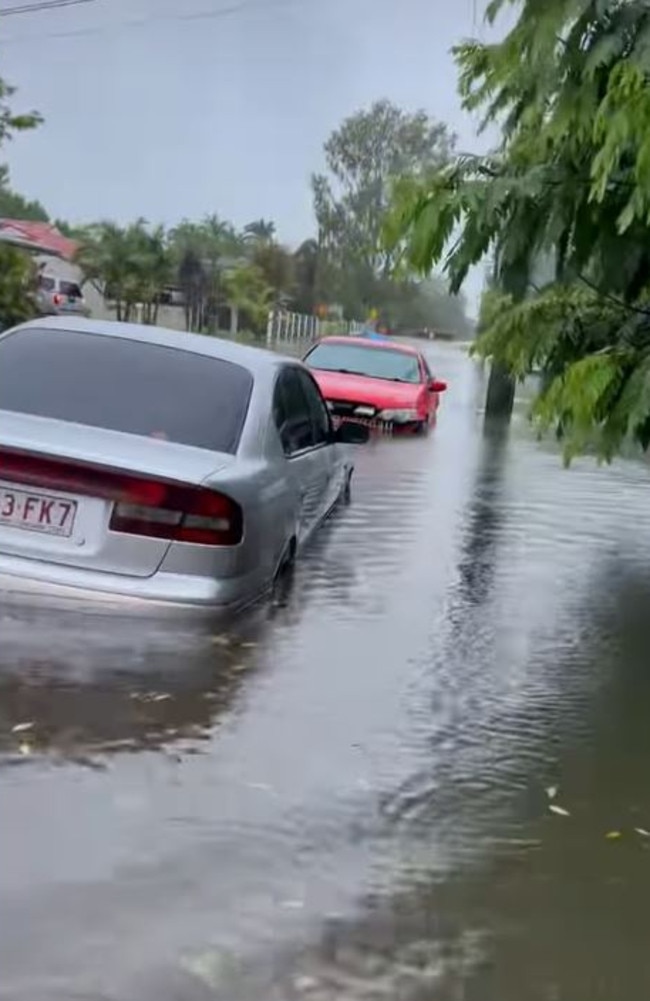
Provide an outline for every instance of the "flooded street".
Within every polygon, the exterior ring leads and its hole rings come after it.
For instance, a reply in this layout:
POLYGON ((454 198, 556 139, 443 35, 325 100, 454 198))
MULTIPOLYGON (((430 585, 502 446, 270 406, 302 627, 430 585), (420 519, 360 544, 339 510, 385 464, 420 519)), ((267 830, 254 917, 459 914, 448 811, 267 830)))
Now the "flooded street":
POLYGON ((481 371, 457 348, 435 345, 428 350, 432 371, 450 383, 437 428, 428 438, 378 440, 358 452, 353 505, 337 513, 299 564, 285 595, 230 627, 5 608, 0 619, 0 793, 2 808, 0 995, 1 1001, 254 1001, 402 999, 408 1001, 632 1001, 650 993, 650 960, 645 925, 650 887, 650 676, 644 651, 650 648, 650 468, 623 460, 608 470, 583 460, 565 472, 552 443, 536 443, 521 408, 509 433, 483 431, 481 371))

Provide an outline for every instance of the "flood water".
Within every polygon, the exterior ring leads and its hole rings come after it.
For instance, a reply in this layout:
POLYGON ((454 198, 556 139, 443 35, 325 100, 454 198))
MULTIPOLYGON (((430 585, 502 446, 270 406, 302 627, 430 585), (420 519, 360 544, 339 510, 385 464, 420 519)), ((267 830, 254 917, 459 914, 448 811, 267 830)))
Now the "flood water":
POLYGON ((5 608, 0 619, 0 900, 0 998, 4 1001, 290 1001, 380 1001, 632 1001, 650 992, 650 951, 647 940, 650 887, 650 469, 639 461, 602 469, 585 460, 565 472, 552 443, 536 443, 521 410, 508 433, 482 426, 482 372, 455 347, 430 347, 431 368, 450 383, 437 428, 428 439, 380 440, 359 451, 353 505, 337 514, 299 565, 292 586, 272 604, 220 631, 173 620, 141 621, 5 608))

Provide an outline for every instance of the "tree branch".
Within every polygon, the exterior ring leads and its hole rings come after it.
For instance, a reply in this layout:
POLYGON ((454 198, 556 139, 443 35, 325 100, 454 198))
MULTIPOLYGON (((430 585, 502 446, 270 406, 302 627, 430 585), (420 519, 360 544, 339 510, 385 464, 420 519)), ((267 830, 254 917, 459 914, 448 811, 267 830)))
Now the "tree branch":
POLYGON ((581 274, 577 278, 598 296, 602 299, 608 301, 620 308, 629 312, 645 316, 650 317, 650 309, 646 309, 629 304, 623 300, 609 293, 604 292, 594 283, 581 274))

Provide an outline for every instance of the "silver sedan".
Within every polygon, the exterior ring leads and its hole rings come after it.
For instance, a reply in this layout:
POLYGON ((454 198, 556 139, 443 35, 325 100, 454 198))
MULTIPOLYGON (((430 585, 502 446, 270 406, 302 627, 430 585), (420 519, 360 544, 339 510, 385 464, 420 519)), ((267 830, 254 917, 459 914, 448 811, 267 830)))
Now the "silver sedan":
POLYGON ((208 609, 241 607, 262 595, 349 489, 353 466, 350 444, 366 440, 367 431, 352 424, 334 432, 325 403, 309 371, 299 361, 218 339, 143 326, 67 318, 50 318, 27 323, 0 335, 0 591, 70 598, 120 599, 133 606, 200 606, 208 609))

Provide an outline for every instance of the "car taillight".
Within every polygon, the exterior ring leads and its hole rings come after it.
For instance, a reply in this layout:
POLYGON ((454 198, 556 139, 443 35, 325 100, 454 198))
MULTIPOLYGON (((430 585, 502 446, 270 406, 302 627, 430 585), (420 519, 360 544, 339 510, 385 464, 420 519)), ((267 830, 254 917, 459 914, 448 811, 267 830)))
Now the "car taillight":
POLYGON ((243 514, 238 504, 226 495, 206 488, 157 480, 101 467, 0 449, 0 479, 47 490, 55 490, 114 502, 109 527, 111 531, 204 545, 223 546, 237 545, 243 537, 243 514))
POLYGON ((115 504, 109 526, 111 531, 208 546, 234 546, 241 541, 243 533, 243 521, 241 509, 232 499, 218 492, 201 488, 169 486, 160 501, 154 505, 126 499, 115 504))

